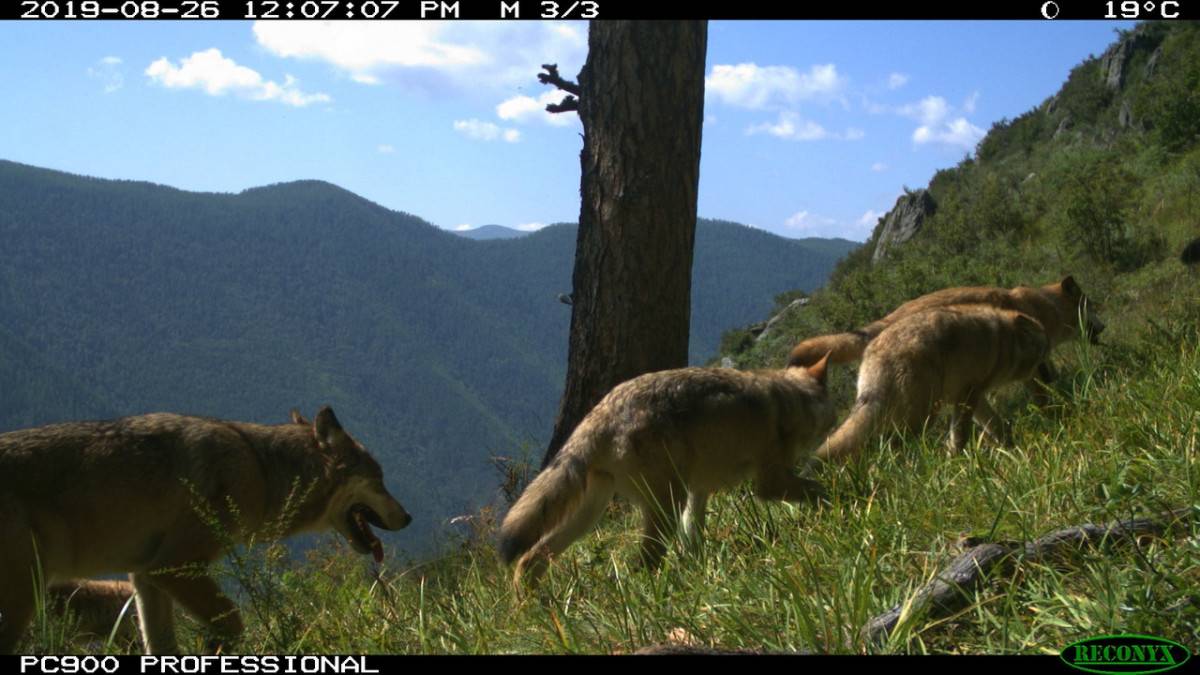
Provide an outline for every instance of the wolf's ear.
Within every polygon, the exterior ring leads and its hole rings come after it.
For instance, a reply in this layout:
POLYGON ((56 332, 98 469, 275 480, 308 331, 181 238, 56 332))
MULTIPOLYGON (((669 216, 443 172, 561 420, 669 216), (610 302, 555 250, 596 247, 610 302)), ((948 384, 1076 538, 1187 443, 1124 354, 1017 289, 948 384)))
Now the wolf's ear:
POLYGON ((293 408, 290 412, 290 416, 291 420, 294 424, 298 424, 307 426, 312 424, 302 416, 297 409, 293 408))
POLYGON ((325 442, 330 442, 337 434, 345 434, 332 409, 328 406, 323 406, 317 414, 313 426, 318 438, 325 442))
POLYGON ((824 386, 826 382, 827 366, 829 357, 832 352, 828 352, 817 362, 807 368, 807 372, 820 384, 824 386))

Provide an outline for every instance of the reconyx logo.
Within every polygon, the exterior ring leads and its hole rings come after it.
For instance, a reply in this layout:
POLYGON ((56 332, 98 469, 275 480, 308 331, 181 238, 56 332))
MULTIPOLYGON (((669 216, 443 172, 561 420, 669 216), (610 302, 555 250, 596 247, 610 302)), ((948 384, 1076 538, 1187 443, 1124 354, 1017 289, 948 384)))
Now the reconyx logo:
POLYGON ((1191 654, 1187 648, 1173 641, 1147 635, 1124 634, 1093 637, 1070 644, 1059 655, 1068 665, 1086 672, 1117 675, 1155 673, 1166 671, 1179 667, 1189 659, 1191 654))

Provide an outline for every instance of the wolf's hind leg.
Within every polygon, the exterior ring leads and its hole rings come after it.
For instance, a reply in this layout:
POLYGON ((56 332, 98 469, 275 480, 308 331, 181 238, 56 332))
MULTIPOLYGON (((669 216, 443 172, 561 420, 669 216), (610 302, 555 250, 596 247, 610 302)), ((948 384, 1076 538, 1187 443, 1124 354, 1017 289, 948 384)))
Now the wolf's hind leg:
POLYGON ((176 641, 172 599, 166 592, 159 588, 149 574, 143 573, 130 574, 130 579, 135 591, 135 600, 144 649, 149 655, 178 654, 178 646, 176 641))
POLYGON ((519 559, 514 572, 514 583, 524 577, 528 583, 534 583, 544 573, 550 558, 562 552, 572 543, 586 534, 598 523, 615 493, 614 479, 608 474, 599 472, 590 472, 588 478, 586 490, 577 509, 567 515, 565 519, 544 536, 519 559))
POLYGON ((981 397, 979 402, 975 409, 974 418, 987 435, 996 443, 1004 447, 1012 447, 1012 431, 1010 423, 1001 417, 984 397, 981 397))

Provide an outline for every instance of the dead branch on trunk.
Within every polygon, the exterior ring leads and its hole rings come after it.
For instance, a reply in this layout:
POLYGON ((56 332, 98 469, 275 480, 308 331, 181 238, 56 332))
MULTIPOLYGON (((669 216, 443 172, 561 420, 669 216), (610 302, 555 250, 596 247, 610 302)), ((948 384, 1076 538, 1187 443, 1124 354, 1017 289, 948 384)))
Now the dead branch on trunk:
POLYGON ((575 82, 564 80, 560 75, 557 68, 557 64, 543 64, 542 66, 547 72, 537 74, 539 82, 551 85, 570 94, 557 104, 548 104, 545 109, 551 113, 558 113, 578 110, 579 106, 578 97, 581 93, 580 85, 575 82))

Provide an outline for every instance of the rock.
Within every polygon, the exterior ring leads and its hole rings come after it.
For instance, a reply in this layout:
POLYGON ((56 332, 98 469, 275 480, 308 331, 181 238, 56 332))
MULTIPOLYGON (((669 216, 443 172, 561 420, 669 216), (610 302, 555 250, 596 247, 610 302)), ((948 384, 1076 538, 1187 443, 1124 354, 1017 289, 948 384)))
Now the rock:
POLYGON ((1126 66, 1135 49, 1138 36, 1135 32, 1122 36, 1122 39, 1107 50, 1102 57, 1100 69, 1101 76, 1107 87, 1115 91, 1122 87, 1124 79, 1126 66))
POLYGON ((1133 124, 1133 116, 1130 102, 1127 99, 1122 102, 1118 114, 1118 119, 1119 125, 1123 128, 1130 128, 1133 124))
POLYGON ((884 217, 875 250, 872 257, 873 264, 885 258, 890 249, 911 239, 920 229, 925 219, 936 211, 936 205, 931 195, 924 188, 904 194, 898 198, 895 206, 884 217))
POLYGON ((1145 66, 1144 74, 1148 78, 1153 75, 1157 65, 1157 62, 1161 56, 1162 52, 1162 45, 1156 48, 1149 58, 1145 66))
POLYGON ((1056 93, 1048 99, 1044 105, 1045 107, 1045 113, 1048 115, 1053 115, 1057 111, 1059 94, 1056 93))
POLYGON ((1073 125, 1073 120, 1069 115, 1063 117, 1056 129, 1052 137, 1052 140, 1059 140, 1060 136, 1061 136, 1068 132, 1073 125))
POLYGON ((721 359, 720 366, 722 368, 735 368, 734 360, 730 357, 726 356, 721 359))

